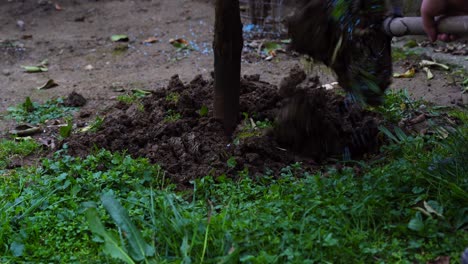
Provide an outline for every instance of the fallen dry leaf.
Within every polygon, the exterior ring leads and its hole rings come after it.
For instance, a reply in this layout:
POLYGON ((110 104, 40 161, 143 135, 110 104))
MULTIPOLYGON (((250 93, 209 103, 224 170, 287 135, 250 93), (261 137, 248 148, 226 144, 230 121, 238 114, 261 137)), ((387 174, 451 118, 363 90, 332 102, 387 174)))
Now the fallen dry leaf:
POLYGON ((426 119, 426 115, 424 114, 422 114, 416 117, 411 120, 410 121, 411 124, 417 124, 425 121, 426 119))
POLYGON ((416 69, 412 68, 410 69, 404 73, 400 74, 399 73, 395 73, 393 76, 395 78, 411 78, 415 76, 415 70, 416 69))
POLYGON ((434 78, 434 76, 428 67, 423 67, 423 71, 425 71, 427 75, 427 79, 430 80, 434 78))
POLYGON ((185 45, 187 45, 188 47, 189 43, 184 39, 180 38, 178 39, 170 39, 170 44, 174 44, 173 45, 177 43, 185 45))
POLYGON ((149 37, 149 38, 143 41, 143 44, 151 43, 155 43, 159 41, 156 37, 149 37))
POLYGON ((423 60, 418 64, 422 67, 432 67, 430 66, 438 67, 444 70, 450 70, 450 67, 444 64, 439 63, 432 61, 427 60, 423 60))
POLYGON ((48 89, 52 88, 56 86, 58 86, 58 84, 52 79, 50 79, 42 85, 36 88, 39 90, 48 89))

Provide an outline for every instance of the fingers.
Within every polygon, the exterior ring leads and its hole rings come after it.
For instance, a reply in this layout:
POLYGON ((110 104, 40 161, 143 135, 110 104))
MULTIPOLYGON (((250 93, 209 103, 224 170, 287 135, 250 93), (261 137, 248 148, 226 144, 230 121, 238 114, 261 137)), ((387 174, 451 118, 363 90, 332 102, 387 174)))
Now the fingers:
MULTIPOLYGON (((437 25, 435 21, 435 17, 441 15, 445 14, 447 7, 447 0, 423 0, 421 7, 421 14, 423 22, 423 26, 426 33, 430 39, 430 40, 434 42, 438 39, 437 29, 436 27, 437 25)), ((441 36, 441 38, 447 38, 447 36, 441 36)))
POLYGON ((437 32, 435 20, 433 16, 425 14, 422 13, 423 26, 424 30, 428 36, 431 41, 433 42, 437 40, 437 32))
POLYGON ((439 40, 444 42, 448 42, 453 41, 457 39, 457 36, 456 35, 448 34, 442 33, 444 34, 438 34, 437 36, 437 40, 439 40))

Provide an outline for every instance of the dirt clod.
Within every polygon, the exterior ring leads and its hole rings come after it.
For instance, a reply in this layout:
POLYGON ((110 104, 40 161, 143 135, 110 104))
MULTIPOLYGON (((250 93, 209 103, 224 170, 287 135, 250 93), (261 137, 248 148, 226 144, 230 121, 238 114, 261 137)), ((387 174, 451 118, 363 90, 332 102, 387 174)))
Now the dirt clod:
POLYGON ((298 85, 304 81, 307 77, 307 76, 304 70, 297 65, 295 67, 291 68, 290 73, 290 74, 281 81, 279 87, 279 92, 280 96, 285 97, 290 97, 290 96, 294 95, 296 89, 298 85))
POLYGON ((371 153, 377 151, 380 144, 377 139, 379 120, 375 114, 362 110, 359 105, 350 103, 344 98, 322 88, 314 88, 316 89, 298 90, 289 100, 282 109, 278 116, 278 120, 274 132, 276 139, 281 145, 305 156, 312 157, 317 161, 321 161, 329 157, 336 157, 343 156, 346 158, 355 157, 359 157, 367 153, 371 153))
POLYGON ((82 95, 77 93, 73 91, 73 92, 69 94, 64 103, 65 106, 72 107, 81 107, 85 105, 87 101, 82 95))

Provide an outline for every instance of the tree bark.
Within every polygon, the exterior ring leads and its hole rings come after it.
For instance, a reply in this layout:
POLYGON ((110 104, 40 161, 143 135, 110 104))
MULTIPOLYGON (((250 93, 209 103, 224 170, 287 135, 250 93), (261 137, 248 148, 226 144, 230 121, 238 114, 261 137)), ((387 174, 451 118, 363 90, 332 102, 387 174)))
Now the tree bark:
POLYGON ((239 110, 239 98, 241 67, 241 54, 243 46, 242 27, 239 4, 239 0, 216 0, 215 13, 215 33, 213 45, 215 77, 214 86, 215 91, 214 102, 214 117, 223 121, 224 129, 227 136, 231 136, 238 122, 239 110))

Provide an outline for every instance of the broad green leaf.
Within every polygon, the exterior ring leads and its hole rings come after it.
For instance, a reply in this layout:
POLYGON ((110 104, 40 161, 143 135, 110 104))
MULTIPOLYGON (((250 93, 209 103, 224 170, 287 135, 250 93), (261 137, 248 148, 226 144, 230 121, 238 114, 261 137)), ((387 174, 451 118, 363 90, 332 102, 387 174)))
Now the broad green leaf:
POLYGON ((155 252, 155 249, 144 241, 142 236, 131 220, 125 208, 110 194, 104 194, 101 198, 104 207, 108 212, 118 227, 122 229, 126 234, 127 239, 129 243, 130 249, 130 254, 135 261, 141 261, 148 257, 154 256, 155 252))
POLYGON ((111 39, 113 42, 124 41, 128 41, 129 39, 127 35, 121 34, 117 34, 119 35, 113 35, 112 34, 111 39))
POLYGON ((24 248, 25 250, 25 245, 22 243, 14 241, 10 246, 10 249, 12 253, 15 257, 19 257, 23 256, 24 248))
POLYGON ((338 240, 334 238, 332 233, 330 233, 326 235, 323 240, 323 245, 329 247, 338 245, 338 240))
POLYGON ((91 207, 91 208, 86 209, 85 214, 90 228, 92 232, 104 238, 104 252, 114 258, 122 260, 126 263, 132 264, 136 263, 132 259, 122 247, 120 247, 119 243, 116 237, 107 232, 104 226, 100 220, 97 212, 96 208, 91 207))
POLYGON ((207 106, 203 105, 199 111, 199 115, 202 117, 206 116, 208 114, 208 110, 209 111, 207 106))
POLYGON ((408 228, 411 230, 419 232, 423 230, 424 228, 424 222, 423 222, 421 214, 418 212, 413 219, 411 219, 408 225, 408 228))
POLYGON ((67 120, 67 125, 65 126, 60 127, 59 132, 60 136, 64 138, 68 138, 71 134, 73 126, 72 120, 70 119, 67 120))

